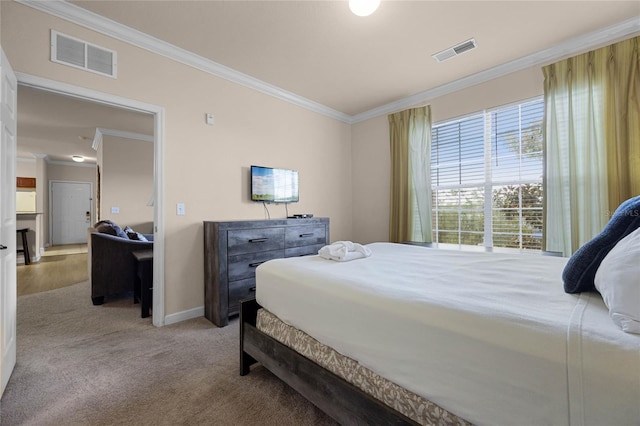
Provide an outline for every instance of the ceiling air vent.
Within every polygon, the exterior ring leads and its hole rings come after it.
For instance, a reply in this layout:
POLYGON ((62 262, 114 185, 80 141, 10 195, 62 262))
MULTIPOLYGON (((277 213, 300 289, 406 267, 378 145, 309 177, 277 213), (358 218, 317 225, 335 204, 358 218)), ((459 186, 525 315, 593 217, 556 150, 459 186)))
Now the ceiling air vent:
POLYGON ((51 32, 51 61, 107 76, 116 78, 116 52, 89 43, 63 34, 53 30, 51 32))
POLYGON ((476 39, 470 39, 454 46, 446 49, 431 56, 438 62, 441 62, 468 51, 477 47, 476 39))

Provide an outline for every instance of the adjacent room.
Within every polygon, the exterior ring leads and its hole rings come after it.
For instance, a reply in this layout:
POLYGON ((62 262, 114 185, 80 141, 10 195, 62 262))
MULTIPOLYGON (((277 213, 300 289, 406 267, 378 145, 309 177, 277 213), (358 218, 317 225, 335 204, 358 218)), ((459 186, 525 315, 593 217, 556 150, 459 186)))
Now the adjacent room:
POLYGON ((1 101, 0 190, 0 423, 5 424, 218 424, 329 425, 338 424, 639 425, 640 418, 640 3, 636 1, 398 1, 394 0, 278 1, 71 1, 8 0, 0 2, 1 101))
POLYGON ((145 234, 152 233, 153 207, 150 202, 153 193, 153 119, 149 115, 103 105, 28 87, 20 86, 18 93, 18 133, 16 175, 18 183, 26 181, 27 185, 18 185, 17 196, 30 196, 33 202, 30 206, 16 208, 18 216, 17 229, 26 229, 27 249, 17 257, 18 296, 62 287, 88 280, 87 255, 87 229, 100 220, 113 218, 145 234), (101 203, 108 207, 100 211, 101 203))

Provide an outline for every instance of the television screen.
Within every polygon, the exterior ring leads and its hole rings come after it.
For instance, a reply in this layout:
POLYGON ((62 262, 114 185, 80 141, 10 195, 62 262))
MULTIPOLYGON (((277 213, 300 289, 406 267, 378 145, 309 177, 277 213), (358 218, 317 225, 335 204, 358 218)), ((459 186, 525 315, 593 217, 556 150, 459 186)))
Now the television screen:
POLYGON ((298 182, 298 172, 295 170, 282 169, 257 166, 251 166, 251 201, 274 203, 290 203, 299 201, 298 182))

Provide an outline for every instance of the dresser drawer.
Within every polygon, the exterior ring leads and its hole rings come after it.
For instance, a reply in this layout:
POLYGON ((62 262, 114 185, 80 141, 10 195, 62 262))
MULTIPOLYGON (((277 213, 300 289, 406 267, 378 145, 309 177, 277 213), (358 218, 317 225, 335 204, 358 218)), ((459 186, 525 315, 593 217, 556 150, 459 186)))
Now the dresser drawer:
POLYGON ((255 277, 255 270, 260 264, 270 260, 284 257, 284 249, 275 250, 257 253, 242 254, 228 257, 228 282, 255 277))
POLYGON ((255 278, 251 278, 242 280, 230 282, 229 286, 228 315, 239 314, 239 304, 240 300, 255 296, 255 278))
POLYGON ((313 255, 317 255, 319 250, 325 245, 323 244, 316 244, 314 245, 306 246, 289 248, 285 249, 285 257, 295 257, 313 255))
POLYGON ((312 218, 290 219, 282 219, 230 221, 222 222, 204 221, 204 279, 205 317, 220 328, 228 324, 229 316, 239 314, 239 301, 246 298, 255 297, 255 272, 257 267, 264 262, 277 258, 315 255, 322 246, 329 243, 329 218, 312 218))
POLYGON ((284 228, 258 228, 256 229, 231 230, 227 233, 228 238, 227 244, 228 256, 246 253, 253 253, 284 248, 284 228))
POLYGON ((322 225, 309 225, 305 226, 295 226, 286 228, 285 236, 286 248, 305 246, 319 244, 324 244, 326 240, 326 227, 322 225))

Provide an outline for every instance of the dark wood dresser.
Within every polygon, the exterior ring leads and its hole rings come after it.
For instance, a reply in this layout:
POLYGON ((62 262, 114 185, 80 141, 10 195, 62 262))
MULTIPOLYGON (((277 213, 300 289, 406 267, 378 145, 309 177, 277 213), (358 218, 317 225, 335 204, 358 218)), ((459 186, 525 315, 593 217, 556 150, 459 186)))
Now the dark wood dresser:
POLYGON ((329 242, 329 218, 309 218, 307 219, 280 219, 253 221, 232 221, 222 222, 204 221, 204 271, 205 317, 219 327, 227 325, 230 316, 239 314, 239 301, 255 294, 255 270, 260 264, 272 259, 317 254, 318 250, 329 242))

